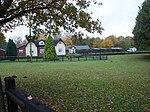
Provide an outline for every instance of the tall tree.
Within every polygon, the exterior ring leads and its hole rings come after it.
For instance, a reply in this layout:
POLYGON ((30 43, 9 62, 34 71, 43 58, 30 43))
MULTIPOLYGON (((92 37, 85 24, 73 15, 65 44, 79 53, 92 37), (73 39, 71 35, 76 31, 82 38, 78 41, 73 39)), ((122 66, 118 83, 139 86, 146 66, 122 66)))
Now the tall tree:
POLYGON ((76 28, 83 28, 90 33, 97 32, 101 34, 102 30, 101 23, 99 20, 92 20, 91 14, 86 12, 85 9, 86 9, 93 3, 99 5, 102 3, 98 3, 97 0, 0 0, 0 22, 1 30, 3 31, 7 31, 12 29, 16 27, 16 26, 25 25, 30 25, 25 21, 31 19, 32 23, 32 28, 34 33, 37 34, 40 32, 45 33, 47 34, 51 32, 52 33, 59 32, 59 28, 62 27, 67 31, 74 33, 76 28), (45 26, 45 28, 41 30, 41 25, 45 26))
POLYGON ((46 41, 44 48, 44 56, 45 60, 55 60, 57 57, 54 45, 52 36, 50 35, 49 35, 47 40, 46 41))
POLYGON ((73 45, 73 43, 71 37, 67 37, 63 39, 63 40, 67 46, 72 45, 73 45))
POLYGON ((95 48, 101 48, 101 44, 103 40, 98 37, 96 39, 95 37, 93 43, 92 47, 95 48))
POLYGON ((117 47, 115 46, 117 42, 117 37, 115 35, 111 35, 109 36, 105 39, 110 39, 113 43, 113 47, 117 47))
POLYGON ((136 47, 134 45, 134 41, 133 37, 129 36, 126 36, 125 39, 126 47, 127 49, 132 47, 136 47))
POLYGON ((145 0, 142 5, 143 6, 139 8, 139 12, 137 17, 136 18, 136 24, 133 31, 135 44, 138 49, 141 50, 150 50, 150 0, 145 0))
POLYGON ((115 45, 115 47, 120 47, 124 50, 126 50, 126 44, 125 37, 123 36, 119 36, 117 39, 117 41, 115 45))
POLYGON ((109 38, 107 38, 102 42, 101 46, 104 48, 109 48, 114 47, 113 40, 109 38))
POLYGON ((89 47, 93 47, 93 45, 95 38, 93 37, 85 36, 87 37, 83 39, 83 45, 88 45, 89 47))
POLYGON ((8 57, 10 61, 15 61, 16 60, 17 52, 17 48, 14 42, 12 41, 14 40, 9 39, 6 50, 6 54, 8 57))

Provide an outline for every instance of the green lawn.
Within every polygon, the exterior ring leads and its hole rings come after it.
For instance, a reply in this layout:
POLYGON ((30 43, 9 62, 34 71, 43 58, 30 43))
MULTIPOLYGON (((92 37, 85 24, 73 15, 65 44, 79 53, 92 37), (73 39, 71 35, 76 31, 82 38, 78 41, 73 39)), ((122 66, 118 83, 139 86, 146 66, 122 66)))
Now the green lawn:
POLYGON ((37 98, 48 105, 52 106, 53 109, 59 112, 120 112, 150 112, 150 55, 123 55, 115 56, 109 56, 107 60, 99 60, 68 62, 36 62, 32 63, 26 62, 0 62, 0 74, 3 78, 6 76, 16 75, 17 77, 16 81, 18 86, 24 90, 28 93, 37 98), (29 78, 22 78, 26 76, 29 78))

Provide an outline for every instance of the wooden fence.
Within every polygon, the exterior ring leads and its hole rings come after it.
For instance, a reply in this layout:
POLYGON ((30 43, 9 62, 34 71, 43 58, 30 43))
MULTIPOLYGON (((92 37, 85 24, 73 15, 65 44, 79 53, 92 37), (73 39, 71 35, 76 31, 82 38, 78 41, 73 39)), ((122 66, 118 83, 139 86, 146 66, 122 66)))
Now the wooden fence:
MULTIPOLYGON (((7 111, 10 112, 18 112, 19 110, 19 109, 23 112, 54 112, 54 110, 43 104, 41 102, 27 94, 23 91, 16 87, 15 80, 13 77, 6 77, 5 80, 5 92, 7 100, 7 111)), ((0 97, 2 97, 2 99, 0 99, 0 103, 3 105, 0 107, 1 111, 2 112, 6 112, 5 107, 4 109, 5 104, 4 106, 3 94, 0 94, 0 97)), ((3 93, 2 91, 1 93, 3 93)), ((1 86, 2 88, 2 85, 1 86)))
MULTIPOLYGON (((79 54, 75 55, 72 55, 58 56, 57 59, 51 61, 79 61, 86 60, 84 61, 91 60, 107 60, 108 59, 107 55, 99 54, 82 54, 78 55, 79 54)), ((31 62, 30 57, 21 57, 15 56, 17 57, 11 56, 7 56, 3 57, 0 57, 0 61, 7 61, 11 58, 15 59, 15 61, 22 62, 30 62, 30 60, 31 62)), ((42 57, 34 56, 33 58, 32 56, 32 61, 37 61, 35 62, 42 61, 47 61, 42 57)))

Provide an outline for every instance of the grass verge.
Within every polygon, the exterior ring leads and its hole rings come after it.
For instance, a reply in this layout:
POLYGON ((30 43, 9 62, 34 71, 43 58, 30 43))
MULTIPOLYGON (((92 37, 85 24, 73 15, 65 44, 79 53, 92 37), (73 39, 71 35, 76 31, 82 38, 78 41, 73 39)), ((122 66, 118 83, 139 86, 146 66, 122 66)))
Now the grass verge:
POLYGON ((150 106, 149 108, 150 100, 150 55, 123 55, 119 56, 109 56, 107 60, 98 60, 70 62, 36 62, 32 63, 22 62, 4 62, 0 63, 0 74, 2 78, 13 75, 17 76, 16 83, 17 81, 17 86, 21 88, 33 96, 37 98, 48 105, 52 106, 56 111, 61 112, 107 112, 112 111, 117 112, 121 112, 125 111, 129 112, 146 112, 150 111, 150 106), (23 78, 25 76, 28 78, 23 78))

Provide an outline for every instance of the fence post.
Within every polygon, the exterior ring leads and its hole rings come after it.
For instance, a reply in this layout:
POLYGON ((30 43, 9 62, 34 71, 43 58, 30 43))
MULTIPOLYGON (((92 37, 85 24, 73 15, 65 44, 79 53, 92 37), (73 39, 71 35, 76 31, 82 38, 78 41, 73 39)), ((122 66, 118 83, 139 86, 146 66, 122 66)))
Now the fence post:
POLYGON ((99 60, 101 60, 101 55, 99 55, 99 60))
POLYGON ((93 56, 93 61, 94 59, 94 54, 93 56))
POLYGON ((8 106, 8 112, 18 112, 18 108, 17 104, 13 101, 12 101, 10 97, 7 93, 7 90, 9 90, 9 88, 15 88, 16 87, 15 83, 15 79, 11 77, 7 77, 3 80, 5 80, 5 88, 7 100, 8 106))
POLYGON ((87 55, 85 55, 86 60, 87 62, 87 55))
POLYGON ((108 56, 106 54, 106 60, 108 60, 108 56))
POLYGON ((62 61, 64 61, 64 56, 62 56, 62 61))

